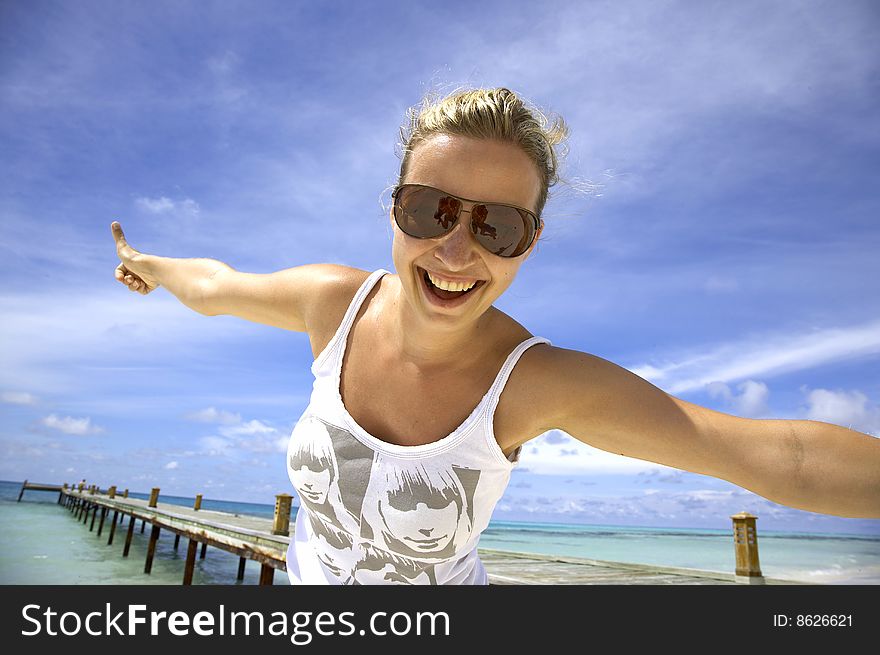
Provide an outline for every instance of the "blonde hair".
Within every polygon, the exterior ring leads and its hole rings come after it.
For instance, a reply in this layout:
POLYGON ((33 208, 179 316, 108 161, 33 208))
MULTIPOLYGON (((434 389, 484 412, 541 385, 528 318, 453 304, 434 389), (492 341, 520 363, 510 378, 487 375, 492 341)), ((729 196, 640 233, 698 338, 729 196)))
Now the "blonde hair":
POLYGON ((564 147, 559 154, 556 149, 568 136, 569 130, 561 116, 555 115, 549 117, 507 88, 456 91, 441 99, 435 94, 428 94, 419 105, 408 109, 408 123, 400 128, 400 146, 402 158, 398 184, 402 184, 406 176, 411 155, 416 146, 437 134, 458 135, 481 139, 492 139, 517 145, 528 155, 535 165, 542 183, 535 214, 541 215, 549 194, 549 188, 560 181, 559 170, 560 159, 565 155, 564 147))

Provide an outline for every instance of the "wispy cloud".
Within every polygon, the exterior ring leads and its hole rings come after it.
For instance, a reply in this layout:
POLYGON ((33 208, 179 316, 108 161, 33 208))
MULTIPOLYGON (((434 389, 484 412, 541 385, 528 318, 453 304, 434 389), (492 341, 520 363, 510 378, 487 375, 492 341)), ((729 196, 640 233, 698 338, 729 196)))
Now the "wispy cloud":
POLYGON ((790 335, 774 334, 759 336, 746 340, 721 344, 700 351, 686 352, 658 363, 648 363, 630 367, 631 371, 653 382, 673 394, 701 389, 714 382, 728 383, 755 377, 768 377, 787 372, 807 369, 834 362, 876 355, 880 352, 880 320, 862 325, 846 328, 824 329, 812 333, 790 335))
POLYGON ((37 397, 32 394, 25 392, 3 392, 0 396, 0 401, 10 404, 27 405, 33 405, 37 403, 37 397))
POLYGON ((184 418, 194 421, 208 423, 237 424, 241 423, 241 414, 229 412, 222 410, 217 410, 213 406, 184 415, 184 418))
POLYGON ((141 197, 135 198, 135 203, 138 208, 150 214, 173 214, 184 215, 194 217, 200 213, 200 206, 196 201, 190 198, 186 198, 182 200, 173 200, 164 196, 157 198, 141 197))
POLYGON ((40 419, 39 424, 52 429, 57 430, 66 434, 82 436, 84 435, 97 434, 104 432, 104 428, 96 425, 92 425, 90 417, 81 418, 65 417, 59 417, 53 413, 48 416, 40 419))

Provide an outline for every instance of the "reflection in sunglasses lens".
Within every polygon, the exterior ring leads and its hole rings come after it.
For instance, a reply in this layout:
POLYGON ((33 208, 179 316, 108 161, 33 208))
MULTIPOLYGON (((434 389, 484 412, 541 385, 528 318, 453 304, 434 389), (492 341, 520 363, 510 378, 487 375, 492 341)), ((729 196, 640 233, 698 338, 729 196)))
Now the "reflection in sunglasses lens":
MULTIPOLYGON (((447 233, 453 228, 462 208, 462 200, 435 189, 417 186, 404 186, 396 200, 395 218, 402 231, 417 238, 435 238, 447 233)), ((523 254, 534 239, 535 230, 533 219, 515 208, 503 205, 474 204, 470 212, 470 229, 481 246, 497 256, 514 257, 523 254)))

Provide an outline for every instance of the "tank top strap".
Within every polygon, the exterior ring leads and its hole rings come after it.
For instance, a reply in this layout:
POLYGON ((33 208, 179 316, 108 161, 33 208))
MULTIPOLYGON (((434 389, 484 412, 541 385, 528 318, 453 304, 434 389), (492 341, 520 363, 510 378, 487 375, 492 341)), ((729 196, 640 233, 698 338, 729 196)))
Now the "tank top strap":
POLYGON ((523 341, 510 353, 486 396, 486 409, 488 417, 493 416, 503 390, 509 377, 520 358, 527 349, 537 344, 542 343, 551 344, 549 340, 543 337, 533 336, 523 341))
POLYGON ((313 372, 325 364, 330 356, 338 351, 344 352, 349 332, 353 324, 359 310, 365 299, 379 279, 390 272, 384 269, 378 269, 370 274, 358 289, 348 307, 345 314, 332 339, 314 361, 312 367, 313 372))

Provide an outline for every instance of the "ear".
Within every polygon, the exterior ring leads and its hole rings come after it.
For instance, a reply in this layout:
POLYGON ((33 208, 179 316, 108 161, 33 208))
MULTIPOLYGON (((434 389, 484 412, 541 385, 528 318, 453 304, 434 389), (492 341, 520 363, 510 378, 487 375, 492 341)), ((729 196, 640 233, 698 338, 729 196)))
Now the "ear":
POLYGON ((543 219, 539 219, 539 226, 534 239, 531 245, 526 253, 526 260, 531 256, 532 252, 536 247, 539 241, 544 225, 543 219))

